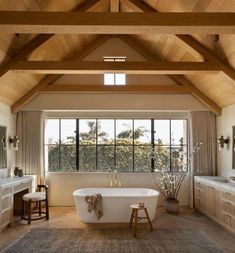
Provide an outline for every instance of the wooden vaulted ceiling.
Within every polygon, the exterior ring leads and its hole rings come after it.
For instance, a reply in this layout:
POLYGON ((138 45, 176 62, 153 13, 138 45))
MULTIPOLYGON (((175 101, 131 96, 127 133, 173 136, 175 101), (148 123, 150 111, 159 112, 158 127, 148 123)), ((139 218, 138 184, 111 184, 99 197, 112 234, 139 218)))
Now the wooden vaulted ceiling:
MULTIPOLYGON (((101 73, 109 67, 102 62, 89 62, 85 64, 77 63, 98 47, 112 35, 82 34, 42 34, 20 33, 11 33, 1 32, 3 22, 0 14, 0 102, 12 105, 12 112, 17 112, 34 97, 41 92, 64 92, 68 91, 73 92, 131 92, 136 93, 143 92, 192 94, 203 103, 212 111, 219 114, 222 107, 235 103, 235 46, 233 42, 235 34, 220 34, 219 38, 213 34, 192 34, 188 35, 182 34, 166 34, 152 33, 125 35, 118 35, 120 39, 144 56, 149 61, 142 63, 125 63, 124 67, 110 64, 110 69, 119 70, 127 70, 131 73, 139 73, 146 74, 146 70, 155 74, 166 74, 176 82, 175 87, 165 87, 161 85, 151 86, 142 85, 138 87, 132 86, 119 88, 90 86, 89 88, 82 86, 62 86, 52 85, 62 74, 86 72, 91 73, 101 73), (165 66, 159 60, 168 61, 165 66), (60 61, 56 66, 54 61, 60 61)), ((0 0, 0 11, 25 11, 30 12, 34 11, 41 12, 45 11, 84 12, 123 12, 127 13, 138 12, 142 13, 169 12, 231 12, 235 11, 234 1, 226 0, 196 0, 192 1, 184 0, 92 0, 87 1, 81 0, 62 1, 54 0, 27 0, 17 1, 17 6, 14 0, 0 0)), ((16 26, 6 26, 11 31, 18 30, 16 26)))

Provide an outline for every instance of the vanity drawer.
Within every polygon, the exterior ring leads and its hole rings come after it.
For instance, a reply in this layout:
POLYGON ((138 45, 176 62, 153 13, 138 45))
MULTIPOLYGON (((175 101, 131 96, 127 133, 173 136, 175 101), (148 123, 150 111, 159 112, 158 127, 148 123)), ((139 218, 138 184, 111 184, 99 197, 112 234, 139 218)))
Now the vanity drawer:
POLYGON ((231 215, 225 214, 223 214, 223 223, 227 225, 225 226, 227 226, 234 231, 235 231, 235 217, 234 219, 231 215))
POLYGON ((23 182, 14 186, 14 193, 16 193, 29 188, 31 185, 31 183, 29 182, 23 182))
POLYGON ((11 207, 12 205, 12 195, 8 195, 4 197, 3 197, 1 201, 2 206, 1 204, 1 210, 4 210, 11 207))
POLYGON ((195 208, 198 210, 202 210, 202 205, 203 207, 202 203, 202 200, 200 199, 195 199, 195 208))
POLYGON ((203 188, 203 184, 197 181, 195 181, 195 187, 202 189, 203 188))
POLYGON ((12 194, 12 187, 10 186, 6 187, 3 187, 2 190, 2 196, 3 196, 7 195, 12 194))
POLYGON ((195 191, 195 197, 201 199, 202 199, 203 195, 203 193, 201 189, 196 188, 195 191))
POLYGON ((9 224, 10 222, 11 224, 12 214, 12 209, 8 209, 4 211, 1 213, 1 224, 0 222, 1 227, 3 227, 9 224))
POLYGON ((227 200, 231 201, 235 203, 235 194, 233 194, 229 192, 223 192, 222 195, 223 198, 227 200))

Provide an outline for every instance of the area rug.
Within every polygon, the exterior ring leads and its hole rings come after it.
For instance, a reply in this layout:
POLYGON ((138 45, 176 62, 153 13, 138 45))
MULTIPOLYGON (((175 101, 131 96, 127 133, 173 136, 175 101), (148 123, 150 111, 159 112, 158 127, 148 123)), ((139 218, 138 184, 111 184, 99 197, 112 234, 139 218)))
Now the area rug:
POLYGON ((225 252, 202 231, 194 230, 168 229, 156 229, 152 232, 140 228, 138 232, 137 238, 133 238, 132 231, 127 229, 102 229, 97 229, 32 229, 1 252, 4 253, 83 253, 156 253, 166 253, 170 252, 179 253, 220 253, 225 252))

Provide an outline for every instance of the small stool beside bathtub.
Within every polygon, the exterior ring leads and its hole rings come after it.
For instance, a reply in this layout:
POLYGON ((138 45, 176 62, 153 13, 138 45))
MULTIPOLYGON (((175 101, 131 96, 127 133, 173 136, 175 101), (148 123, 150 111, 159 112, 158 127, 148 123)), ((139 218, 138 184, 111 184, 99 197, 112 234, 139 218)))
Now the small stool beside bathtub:
POLYGON ((149 226, 151 231, 153 231, 153 228, 152 223, 150 219, 148 214, 147 207, 144 203, 139 203, 141 204, 134 204, 129 207, 132 209, 131 217, 130 218, 129 227, 132 227, 133 221, 134 219, 134 237, 136 237, 137 229, 137 225, 138 221, 145 219, 149 220, 148 221, 149 226), (145 214, 145 217, 138 217, 138 211, 141 211, 139 210, 143 210, 145 214))
POLYGON ((37 187, 39 191, 30 193, 23 195, 22 202, 22 214, 21 218, 28 221, 28 224, 31 224, 31 221, 36 220, 38 220, 46 218, 46 220, 49 220, 49 214, 48 195, 48 185, 38 185, 37 187), (32 203, 36 203, 36 206, 37 210, 35 211, 32 210, 32 203), (42 211, 42 202, 46 203, 45 204, 45 211, 42 211), (32 214, 38 214, 36 217, 32 214), (40 191, 43 189, 45 191, 40 191), (26 208, 28 210, 25 210, 25 206, 26 208))

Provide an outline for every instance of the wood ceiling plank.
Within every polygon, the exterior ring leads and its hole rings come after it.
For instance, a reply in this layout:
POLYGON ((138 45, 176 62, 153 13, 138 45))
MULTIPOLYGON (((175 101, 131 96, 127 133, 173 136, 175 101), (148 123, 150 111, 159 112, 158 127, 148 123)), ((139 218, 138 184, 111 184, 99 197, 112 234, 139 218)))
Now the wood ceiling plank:
MULTIPOLYGON (((191 89, 192 93, 192 95, 214 113, 217 115, 221 115, 221 109, 213 100, 208 97, 203 93, 192 83, 188 80, 182 75, 168 75, 169 77, 180 85, 185 85, 191 89)), ((150 6, 144 2, 140 0, 120 0, 122 4, 122 2, 123 2, 127 4, 129 3, 129 7, 135 8, 132 10, 135 11, 138 9, 138 11, 146 12, 157 11, 150 6)), ((158 57, 152 54, 145 48, 140 44, 136 42, 129 36, 129 40, 125 40, 129 45, 133 44, 136 48, 138 52, 143 54, 141 55, 143 56, 150 61, 154 60, 154 57, 157 62, 158 58, 158 57)), ((180 40, 180 36, 186 38, 193 37, 189 35, 177 35, 180 40)), ((191 47, 191 46, 188 42, 187 45, 191 47)), ((121 39, 125 39, 124 35, 121 39)), ((196 41, 194 38, 193 42, 196 41)), ((209 54, 211 55, 210 51, 209 54)))
POLYGON ((21 61, 15 64, 12 68, 12 70, 19 71, 24 71, 32 73, 47 74, 102 74, 106 72, 113 72, 117 73, 122 72, 128 74, 184 74, 207 73, 217 73, 221 70, 217 65, 211 62, 169 62, 165 61, 151 62, 94 62, 91 61, 83 62, 75 60, 71 61, 21 61))
MULTIPOLYGON (((227 64, 225 63, 216 56, 213 52, 208 49, 202 44, 190 35, 184 34, 174 34, 177 38, 188 46, 193 49, 200 54, 206 59, 212 61, 221 66, 221 70, 231 78, 235 81, 235 70, 227 64)), ((154 11, 154 9, 156 13, 160 13, 159 12, 147 4, 143 1, 137 0, 119 0, 127 4, 131 4, 133 8, 133 11, 136 11, 136 7, 139 11, 145 12, 154 11)))
POLYGON ((176 35, 178 38, 195 50, 199 53, 206 59, 214 62, 218 65, 221 66, 221 71, 222 71, 226 74, 232 79, 235 80, 235 70, 227 64, 225 63, 216 56, 213 52, 208 49, 203 45, 191 36, 189 35, 176 35))
POLYGON ((119 12, 119 0, 110 0, 110 11, 113 12, 119 12))
POLYGON ((141 13, 106 13, 106 14, 95 12, 84 13, 66 12, 22 12, 0 11, 0 33, 33 33, 78 34, 147 34, 151 33, 170 34, 188 34, 192 33, 203 34, 228 34, 235 33, 235 13, 180 13, 155 13, 151 12, 141 13))
POLYGON ((50 39, 53 35, 51 34, 41 34, 43 35, 38 35, 31 41, 20 50, 15 56, 10 59, 0 67, 0 77, 1 77, 11 69, 11 67, 19 61, 24 59, 30 54, 44 43, 50 39))
MULTIPOLYGON (((12 113, 16 113, 28 103, 35 97, 38 95, 40 90, 45 86, 54 82, 62 76, 64 76, 60 74, 56 74, 52 75, 48 75, 43 78, 39 83, 23 96, 14 103, 11 108, 12 113)), ((97 48, 109 38, 109 36, 107 35, 101 35, 94 40, 90 43, 77 54, 76 57, 77 60, 81 60, 91 53, 91 52, 97 48)), ((71 55, 68 59, 68 60, 71 59, 71 55)), ((73 59, 76 56, 72 56, 73 59)))
MULTIPOLYGON (((24 59, 25 58, 42 45, 55 35, 53 34, 41 34, 36 36, 33 40, 26 44, 23 48, 19 50, 19 52, 15 54, 15 56, 10 59, 0 67, 0 78, 11 69, 12 66, 19 61, 24 59)), ((87 1, 83 4, 75 7, 73 10, 75 11, 84 12, 95 11, 98 7, 98 5, 102 3, 105 0, 90 0, 92 1, 87 1)))
POLYGON ((181 75, 175 75, 171 78, 174 80, 177 82, 178 82, 189 88, 191 90, 191 94, 198 100, 208 108, 212 112, 218 116, 221 115, 221 108, 213 101, 209 98, 197 88, 189 81, 183 76, 181 75))
POLYGON ((40 91, 40 93, 95 93, 148 93, 170 94, 190 94, 191 92, 189 88, 184 86, 179 86, 173 85, 169 86, 163 85, 132 85, 118 86, 96 85, 71 85, 68 84, 64 85, 48 85, 43 87, 40 91))
MULTIPOLYGON (((169 79, 170 78, 180 85, 189 87, 192 95, 203 104, 210 110, 217 115, 221 115, 221 109, 214 101, 209 98, 198 89, 188 80, 182 75, 168 75, 169 79)), ((134 39, 130 36, 126 35, 122 35, 118 37, 121 39, 140 54, 144 57, 151 62, 158 61, 159 59, 156 55, 151 52, 140 43, 134 39)))

